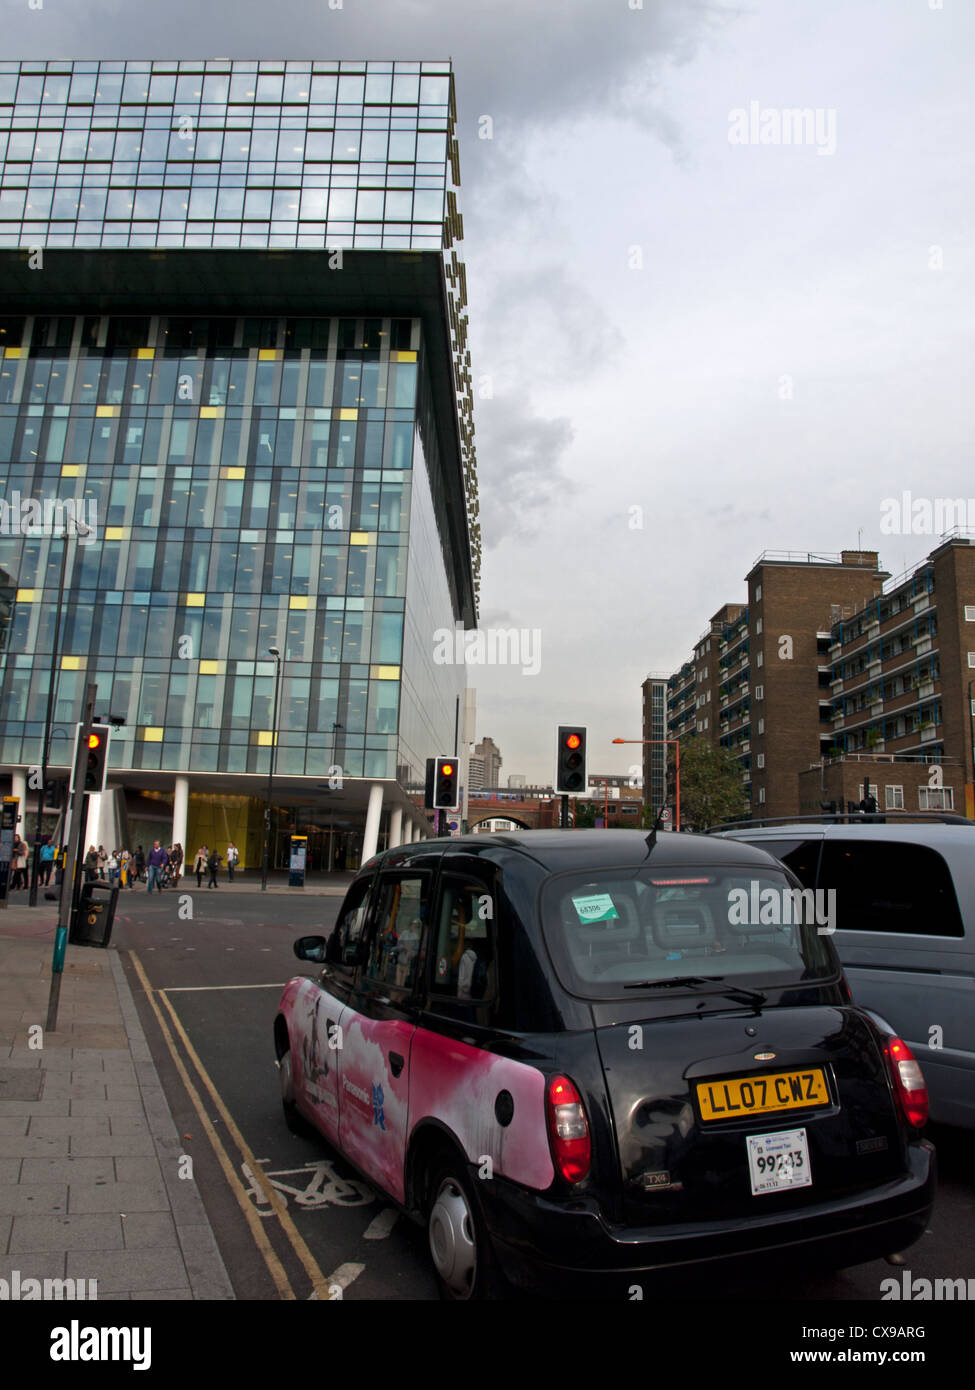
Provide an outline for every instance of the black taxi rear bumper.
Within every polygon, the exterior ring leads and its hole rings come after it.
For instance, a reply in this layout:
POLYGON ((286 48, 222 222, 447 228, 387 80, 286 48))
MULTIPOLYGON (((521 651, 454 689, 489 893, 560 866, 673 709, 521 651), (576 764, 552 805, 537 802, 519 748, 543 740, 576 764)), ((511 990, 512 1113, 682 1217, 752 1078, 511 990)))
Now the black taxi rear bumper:
POLYGON ((529 1292, 604 1297, 634 1297, 633 1288, 644 1275, 652 1282, 711 1266, 715 1271, 744 1273, 771 1270, 781 1260, 793 1269, 837 1268, 865 1262, 907 1249, 924 1233, 930 1217, 936 1185, 936 1162, 933 1144, 923 1141, 909 1145, 909 1171, 900 1178, 865 1193, 767 1217, 641 1228, 608 1225, 591 1198, 560 1203, 502 1180, 474 1183, 499 1262, 511 1284, 529 1292))

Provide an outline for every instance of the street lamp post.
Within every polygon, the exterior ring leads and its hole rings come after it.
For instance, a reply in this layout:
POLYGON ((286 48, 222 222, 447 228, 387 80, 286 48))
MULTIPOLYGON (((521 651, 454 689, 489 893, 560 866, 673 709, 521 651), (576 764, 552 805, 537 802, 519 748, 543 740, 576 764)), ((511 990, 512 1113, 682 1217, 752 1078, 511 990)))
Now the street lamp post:
POLYGON ((261 890, 266 892, 268 879, 271 832, 271 805, 276 748, 278 709, 278 697, 281 666, 280 649, 272 646, 268 650, 275 660, 276 666, 273 700, 271 742, 265 814, 265 832, 261 890))
POLYGON ((630 740, 616 738, 611 741, 615 744, 624 744, 631 743, 645 745, 674 745, 676 749, 675 774, 675 830, 679 832, 681 827, 680 818, 680 743, 678 739, 668 739, 656 740, 652 739, 630 740))

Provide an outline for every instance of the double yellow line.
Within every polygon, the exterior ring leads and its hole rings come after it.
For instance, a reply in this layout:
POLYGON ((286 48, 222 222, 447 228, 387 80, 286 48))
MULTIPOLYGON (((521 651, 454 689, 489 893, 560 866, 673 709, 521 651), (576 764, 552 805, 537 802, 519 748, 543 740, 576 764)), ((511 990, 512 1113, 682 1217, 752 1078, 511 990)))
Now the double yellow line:
POLYGON ((153 988, 137 955, 131 951, 132 962, 175 1065, 230 1188, 242 1212, 281 1300, 295 1300, 296 1296, 285 1269, 270 1243, 265 1226, 248 1194, 235 1165, 207 1113, 203 1100, 176 1046, 173 1035, 158 1002, 162 1000, 175 1032, 244 1162, 255 1178, 312 1285, 312 1297, 325 1301, 330 1298, 330 1285, 292 1220, 285 1204, 269 1182, 208 1074, 165 992, 153 988))

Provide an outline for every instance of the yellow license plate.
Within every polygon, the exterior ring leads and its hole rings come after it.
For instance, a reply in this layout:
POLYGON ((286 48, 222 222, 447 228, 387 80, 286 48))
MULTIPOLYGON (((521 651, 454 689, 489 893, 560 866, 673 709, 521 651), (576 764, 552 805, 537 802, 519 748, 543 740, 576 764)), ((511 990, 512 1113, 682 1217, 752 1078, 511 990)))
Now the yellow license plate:
POLYGON ((830 1099, 824 1073, 819 1067, 770 1075, 755 1075, 697 1084, 697 1094, 703 1120, 707 1122, 829 1104, 830 1099))

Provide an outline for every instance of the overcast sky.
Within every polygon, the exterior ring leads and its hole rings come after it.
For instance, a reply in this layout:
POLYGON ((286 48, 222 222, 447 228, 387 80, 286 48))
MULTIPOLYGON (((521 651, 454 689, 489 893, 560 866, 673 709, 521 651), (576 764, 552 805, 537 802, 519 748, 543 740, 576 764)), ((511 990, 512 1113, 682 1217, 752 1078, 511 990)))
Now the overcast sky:
POLYGON ((507 665, 470 669, 478 694, 478 736, 493 736, 509 773, 550 781, 557 722, 589 723, 591 771, 624 771, 640 750, 612 749, 611 738, 641 736, 641 679, 679 666, 720 605, 745 598, 744 575, 763 549, 834 552, 863 543, 895 574, 925 557, 936 537, 881 533, 882 501, 891 496, 974 498, 972 297, 974 5, 962 0, 780 0, 642 0, 462 0, 278 0, 42 0, 1 0, 4 58, 185 57, 453 58, 457 96, 483 530, 482 624, 540 632, 541 664, 534 676, 507 665), (819 118, 792 134, 783 112, 800 107, 819 118))

